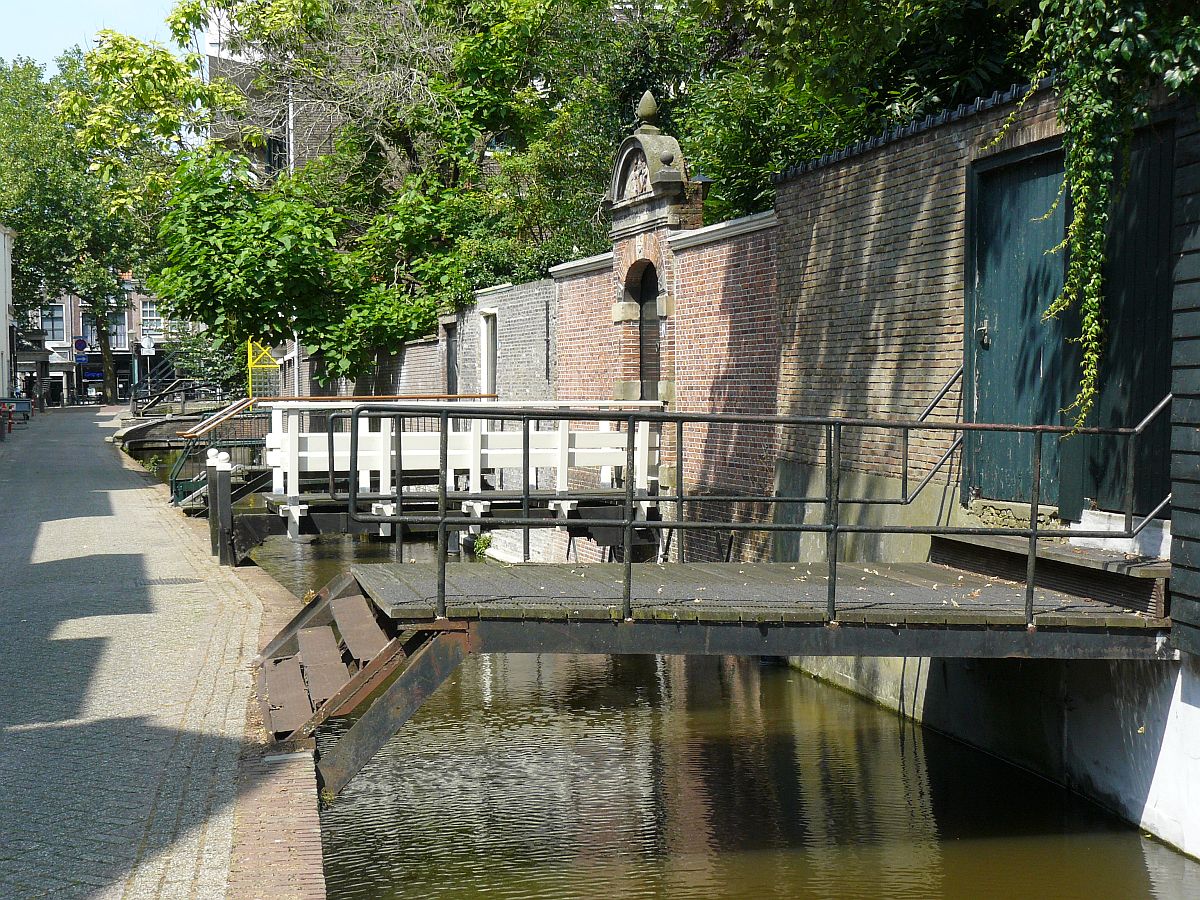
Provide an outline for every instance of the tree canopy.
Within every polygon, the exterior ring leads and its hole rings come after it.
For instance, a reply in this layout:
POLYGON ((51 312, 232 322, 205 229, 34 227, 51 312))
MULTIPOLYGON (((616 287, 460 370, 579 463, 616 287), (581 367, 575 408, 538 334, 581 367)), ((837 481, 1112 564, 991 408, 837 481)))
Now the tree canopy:
POLYGON ((116 379, 109 340, 109 316, 127 305, 124 282, 135 261, 139 229, 128 213, 112 200, 110 183, 97 172, 85 147, 77 140, 73 123, 56 106, 63 91, 87 91, 88 83, 82 59, 76 52, 59 59, 60 74, 49 80, 34 62, 19 59, 10 64, 0 62, 0 220, 18 232, 13 255, 13 305, 17 320, 36 319, 44 303, 71 292, 84 300, 96 329, 104 363, 106 394, 115 400, 116 379))
MULTIPOLYGON (((87 166, 103 188, 104 208, 127 215, 143 269, 174 315, 206 323, 219 339, 296 337, 321 353, 327 376, 356 374, 371 366, 374 353, 429 330, 437 314, 469 301, 473 289, 500 281, 538 278, 557 262, 602 250, 609 240, 602 205, 613 150, 632 125, 634 101, 648 88, 658 97, 665 127, 679 137, 692 167, 710 181, 705 213, 713 221, 761 210, 771 204, 770 174, 886 127, 1054 71, 1058 78, 1071 204, 1067 287, 1049 315, 1078 304, 1084 323, 1079 421, 1088 411, 1104 339, 1099 308, 1107 211, 1131 129, 1147 117, 1154 90, 1185 91, 1200 85, 1200 32, 1189 0, 638 0, 617 4, 595 0, 181 0, 168 19, 180 52, 105 32, 98 48, 74 63, 74 83, 26 85, 24 91, 59 92, 58 112, 87 166), (225 79, 204 76, 197 35, 208 28, 220 35, 225 79), (283 172, 262 149, 283 144, 291 151, 283 172)), ((43 260, 62 259, 64 235, 48 229, 43 260)), ((48 260, 37 277, 45 290, 66 282, 48 260)))

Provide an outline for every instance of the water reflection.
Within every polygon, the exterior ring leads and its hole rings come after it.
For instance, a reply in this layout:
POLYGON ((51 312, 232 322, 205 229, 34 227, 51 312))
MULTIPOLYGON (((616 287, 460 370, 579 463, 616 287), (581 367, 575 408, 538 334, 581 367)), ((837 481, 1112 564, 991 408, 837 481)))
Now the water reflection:
MULTIPOLYGON (((321 815, 330 898, 451 897, 537 898, 776 897, 822 898, 1031 897, 1073 898, 1200 897, 1200 864, 1152 841, 1086 802, 1037 778, 786 668, 721 658, 508 655, 471 658, 321 815)), ((321 585, 354 561, 388 561, 390 545, 338 536, 306 545, 273 539, 255 555, 260 565, 297 594, 321 585)), ((335 739, 344 723, 333 722, 319 741, 335 739)))
POLYGON ((789 670, 746 661, 703 658, 513 656, 473 658, 322 815, 330 897, 488 896, 509 898, 779 896, 825 898, 872 897, 1197 897, 1197 864, 1142 839, 1138 833, 1063 790, 789 670))

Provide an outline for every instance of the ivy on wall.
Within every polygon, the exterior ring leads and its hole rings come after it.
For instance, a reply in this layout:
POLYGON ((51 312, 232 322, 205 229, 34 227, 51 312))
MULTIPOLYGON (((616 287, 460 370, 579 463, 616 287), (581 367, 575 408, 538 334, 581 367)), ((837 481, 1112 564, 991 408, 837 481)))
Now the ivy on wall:
POLYGON ((1066 411, 1074 414, 1075 428, 1084 424, 1095 403, 1105 343, 1104 298, 1105 247, 1113 202, 1128 161, 1134 127, 1149 120, 1152 105, 1163 89, 1175 93, 1200 89, 1200 22, 1192 2, 1125 0, 1042 0, 1025 38, 1026 48, 1037 54, 1039 61, 1034 85, 1053 70, 1060 101, 1058 115, 1064 129, 1065 185, 1071 205, 1067 236, 1061 248, 1067 255, 1064 288, 1045 313, 1047 320, 1077 308, 1080 321, 1081 370, 1078 394, 1066 411))

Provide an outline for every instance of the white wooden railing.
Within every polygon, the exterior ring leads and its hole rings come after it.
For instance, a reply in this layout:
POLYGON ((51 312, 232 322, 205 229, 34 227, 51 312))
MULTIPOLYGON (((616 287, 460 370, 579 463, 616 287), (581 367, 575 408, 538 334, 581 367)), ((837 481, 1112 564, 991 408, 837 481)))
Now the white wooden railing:
MULTIPOLYGON (((305 431, 308 416, 350 411, 362 401, 332 399, 320 402, 279 400, 258 403, 271 412, 271 427, 265 442, 265 462, 272 467, 272 493, 286 498, 279 511, 289 519, 289 534, 299 535, 299 521, 309 512, 300 488, 302 477, 349 472, 364 493, 374 490, 385 495, 393 492, 395 418, 360 419, 356 470, 350 472, 350 432, 334 431, 331 459, 328 430, 305 431)), ((529 431, 529 479, 534 486, 537 470, 549 470, 554 492, 567 493, 570 469, 597 469, 601 485, 612 485, 612 468, 626 465, 627 436, 607 422, 572 423, 565 421, 547 422, 553 428, 529 431)), ((523 464, 523 439, 521 429, 480 418, 449 419, 447 485, 454 488, 460 473, 467 475, 469 493, 484 492, 484 475, 506 469, 520 471, 523 464)), ((433 401, 404 403, 404 408, 429 407, 429 430, 404 431, 400 440, 404 472, 439 471, 441 437, 437 419, 447 407, 477 414, 488 405, 477 401, 457 402, 433 401)), ((657 478, 659 455, 658 434, 644 421, 636 426, 633 477, 636 489, 645 493, 657 478)), ((505 408, 602 410, 663 409, 660 401, 502 401, 505 408)), ((490 501, 473 500, 462 503, 464 512, 483 516, 490 508, 490 501)), ((566 500, 551 506, 564 516, 572 504, 566 500)), ((379 502, 376 511, 390 515, 389 503, 379 502)))

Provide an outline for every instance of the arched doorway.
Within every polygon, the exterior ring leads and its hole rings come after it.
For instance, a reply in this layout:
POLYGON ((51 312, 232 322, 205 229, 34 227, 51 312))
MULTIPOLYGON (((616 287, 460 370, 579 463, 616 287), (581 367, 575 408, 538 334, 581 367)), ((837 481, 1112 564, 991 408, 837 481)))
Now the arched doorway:
POLYGON ((642 270, 636 286, 638 307, 639 343, 638 369, 641 387, 640 400, 658 400, 661 375, 660 352, 660 334, 658 310, 659 281, 655 266, 648 262, 642 270))

